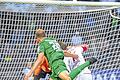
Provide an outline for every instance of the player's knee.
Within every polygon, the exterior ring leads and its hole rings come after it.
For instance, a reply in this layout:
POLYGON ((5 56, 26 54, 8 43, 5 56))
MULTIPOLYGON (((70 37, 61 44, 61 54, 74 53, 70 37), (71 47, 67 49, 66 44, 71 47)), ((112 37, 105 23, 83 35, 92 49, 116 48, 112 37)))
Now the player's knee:
POLYGON ((72 78, 68 77, 63 80, 72 80, 70 79, 72 78))
POLYGON ((70 80, 72 79, 68 76, 65 76, 60 79, 64 80, 70 80))
POLYGON ((59 78, 61 78, 63 80, 71 80, 70 75, 69 77, 68 71, 64 71, 59 74, 59 78))
POLYGON ((69 78, 68 76, 67 80, 71 80, 70 76, 69 78))
POLYGON ((49 78, 49 80, 54 80, 51 78, 49 78))

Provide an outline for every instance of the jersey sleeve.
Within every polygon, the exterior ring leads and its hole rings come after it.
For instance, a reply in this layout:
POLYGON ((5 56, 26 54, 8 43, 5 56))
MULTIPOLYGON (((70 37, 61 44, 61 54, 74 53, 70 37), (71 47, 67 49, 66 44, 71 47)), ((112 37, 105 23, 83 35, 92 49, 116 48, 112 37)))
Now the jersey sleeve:
POLYGON ((39 44, 38 50, 38 54, 39 53, 43 52, 44 54, 44 45, 43 44, 39 44))

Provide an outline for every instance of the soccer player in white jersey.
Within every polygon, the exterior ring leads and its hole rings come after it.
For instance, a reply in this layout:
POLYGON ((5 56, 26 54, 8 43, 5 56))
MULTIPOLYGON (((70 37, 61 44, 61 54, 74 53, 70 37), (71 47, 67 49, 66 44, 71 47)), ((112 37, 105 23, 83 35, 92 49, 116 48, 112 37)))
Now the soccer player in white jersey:
MULTIPOLYGON (((68 49, 69 51, 78 55, 79 57, 79 63, 77 60, 77 63, 74 59, 70 58, 72 59, 69 59, 69 65, 71 66, 71 70, 73 68, 75 68, 80 65, 86 62, 85 61, 85 60, 82 54, 84 52, 88 50, 88 45, 87 44, 83 44, 83 45, 76 46, 72 46, 72 47, 68 49)), ((76 80, 92 80, 92 77, 91 72, 88 68, 87 66, 76 78, 76 80)))
MULTIPOLYGON (((68 47, 63 43, 61 41, 60 46, 61 44, 62 49, 70 51, 72 53, 74 53, 78 55, 79 57, 79 61, 77 60, 76 62, 73 58, 69 57, 65 57, 64 60, 65 64, 66 63, 68 71, 69 70, 70 71, 75 68, 84 63, 85 63, 85 60, 82 54, 84 52, 88 50, 88 45, 86 44, 81 45, 77 46, 72 46, 68 47)), ((75 80, 92 80, 92 78, 91 71, 87 68, 89 67, 86 68, 77 76, 75 80)))

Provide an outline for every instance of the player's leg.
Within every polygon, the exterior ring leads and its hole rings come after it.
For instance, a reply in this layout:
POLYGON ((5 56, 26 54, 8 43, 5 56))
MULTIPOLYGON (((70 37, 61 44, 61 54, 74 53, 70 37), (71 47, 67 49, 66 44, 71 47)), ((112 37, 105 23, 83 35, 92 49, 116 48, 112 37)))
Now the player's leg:
POLYGON ((61 67, 56 68, 56 71, 59 72, 60 72, 58 76, 60 77, 58 78, 61 78, 63 80, 73 80, 82 70, 95 62, 96 62, 96 59, 94 58, 92 58, 90 59, 83 64, 76 68, 72 70, 70 74, 69 75, 66 69, 65 71, 66 67, 63 65, 59 66, 61 67))
POLYGON ((41 70, 39 74, 38 75, 34 75, 34 80, 40 80, 41 78, 45 78, 45 77, 47 73, 42 70, 41 70))
POLYGON ((53 63, 52 67, 53 73, 52 71, 53 76, 51 78, 54 80, 58 80, 62 79, 63 80, 73 80, 82 70, 95 62, 96 62, 96 59, 94 58, 92 58, 90 59, 83 64, 76 68, 72 70, 70 74, 68 75, 66 66, 64 62, 62 61, 64 60, 58 60, 53 63), (60 79, 55 79, 53 78, 55 77, 59 77, 60 79))
POLYGON ((70 79, 68 71, 62 71, 59 75, 59 77, 63 80, 71 80, 71 77, 70 79))
POLYGON ((52 71, 53 69, 51 77, 53 80, 70 80, 70 78, 65 64, 61 58, 60 60, 58 60, 54 61, 54 62, 52 66, 52 71))
POLYGON ((53 80, 51 77, 49 80, 53 80))
POLYGON ((72 70, 70 74, 68 75, 70 76, 72 80, 85 68, 89 66, 98 60, 94 59, 96 58, 91 58, 83 64, 72 70))

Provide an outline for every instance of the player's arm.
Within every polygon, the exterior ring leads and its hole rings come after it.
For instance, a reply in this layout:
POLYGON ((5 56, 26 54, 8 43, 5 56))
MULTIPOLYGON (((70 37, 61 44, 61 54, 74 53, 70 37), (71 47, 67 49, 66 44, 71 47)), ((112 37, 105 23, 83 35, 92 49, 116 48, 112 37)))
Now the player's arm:
POLYGON ((44 53, 40 53, 38 56, 38 57, 30 71, 27 75, 26 74, 24 80, 28 80, 28 79, 32 74, 42 61, 44 56, 44 53))
POLYGON ((78 55, 74 54, 73 54, 67 50, 67 46, 68 47, 64 42, 60 41, 58 42, 61 48, 61 50, 62 48, 64 52, 64 56, 67 57, 71 57, 75 59, 78 59, 78 55))
POLYGON ((71 57, 75 59, 78 59, 79 56, 70 52, 71 51, 64 50, 64 56, 67 57, 71 57))

